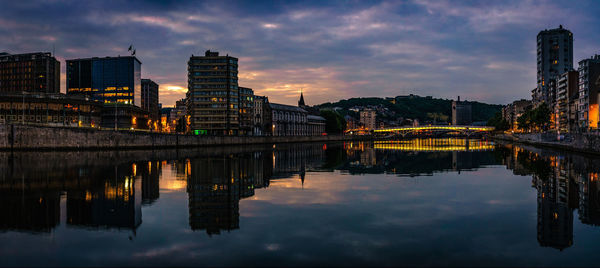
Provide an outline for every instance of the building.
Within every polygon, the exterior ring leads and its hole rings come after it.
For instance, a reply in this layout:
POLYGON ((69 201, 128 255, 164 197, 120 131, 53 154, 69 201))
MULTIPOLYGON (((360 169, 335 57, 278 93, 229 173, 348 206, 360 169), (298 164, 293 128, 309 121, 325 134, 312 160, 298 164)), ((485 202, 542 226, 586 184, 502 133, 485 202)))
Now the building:
POLYGON ((105 107, 102 112, 102 118, 101 127, 105 128, 122 129, 148 129, 148 113, 141 106, 141 62, 134 56, 113 57, 74 59, 66 61, 67 69, 67 94, 74 96, 85 96, 103 103, 105 107))
POLYGON ((253 133, 254 136, 261 136, 265 134, 268 126, 266 125, 265 114, 266 105, 268 105, 268 97, 264 96, 254 96, 253 101, 254 102, 253 109, 254 110, 253 115, 254 121, 253 119, 253 124, 254 128, 253 133))
POLYGON ((571 32, 565 29, 560 24, 559 28, 555 29, 540 31, 537 36, 537 87, 532 93, 533 102, 536 105, 542 102, 551 103, 551 94, 549 86, 549 82, 563 73, 573 69, 573 36, 571 32))
POLYGON ((297 136, 306 135, 307 131, 307 112, 303 109, 299 107, 288 105, 272 103, 267 103, 267 120, 271 125, 269 132, 272 136, 297 136))
POLYGON ((91 58, 66 60, 67 68, 67 94, 72 95, 85 95, 107 104, 112 104, 116 103, 136 106, 141 107, 141 62, 134 56, 118 56, 120 57, 91 58))
POLYGON ((7 53, 0 53, 0 92, 5 93, 37 92, 46 93, 60 93, 60 63, 51 53, 47 53, 37 52, 39 53, 19 54, 12 55, 7 53))
POLYGON ((186 95, 187 100, 187 110, 190 116, 190 128, 194 133, 198 133, 212 135, 237 135, 240 129, 239 120, 238 58, 229 56, 219 56, 219 52, 214 52, 207 50, 204 56, 191 56, 188 62, 188 91, 186 95))
POLYGON ((35 124, 49 126, 91 127, 99 127, 101 120, 102 103, 91 101, 81 97, 74 97, 59 93, 32 93, 28 94, 16 93, 2 93, 0 96, 0 124, 18 123, 25 124, 35 124))
POLYGON ((452 100, 452 125, 470 125, 472 122, 472 113, 471 104, 465 101, 460 102, 460 95, 456 101, 452 100))
POLYGON ((153 81, 149 79, 141 79, 141 108, 148 112, 150 119, 154 122, 158 122, 160 114, 159 107, 159 85, 153 81))
POLYGON ((175 107, 170 110, 170 115, 168 116, 169 120, 169 129, 171 129, 171 132, 185 132, 187 127, 187 118, 186 120, 187 112, 187 106, 186 99, 182 99, 177 101, 175 107))
POLYGON ((307 115, 307 130, 306 135, 313 136, 323 135, 325 133, 326 119, 320 116, 312 115, 307 115))
POLYGON ((571 70, 560 75, 557 80, 557 90, 555 110, 557 129, 561 131, 573 131, 577 126, 577 106, 579 91, 578 86, 579 88, 578 81, 579 75, 577 71, 571 70))
POLYGON ((600 75, 600 55, 595 55, 589 59, 585 59, 579 62, 579 66, 578 70, 579 74, 579 91, 578 116, 579 126, 584 129, 595 129, 598 127, 599 113, 598 105, 599 105, 598 95, 599 91, 598 92, 599 85, 596 83, 600 75))
POLYGON ((254 94, 252 88, 239 87, 239 96, 238 100, 239 114, 239 130, 238 134, 241 135, 248 136, 253 134, 254 126, 254 108, 253 110, 254 102, 254 94))
POLYGON ((366 129, 371 130, 376 128, 376 111, 371 109, 365 109, 361 111, 360 112, 360 122, 366 129))
POLYGON ((503 117, 509 124, 512 130, 518 129, 518 125, 517 120, 526 110, 531 108, 532 104, 532 101, 521 99, 509 104, 502 109, 502 113, 503 117))

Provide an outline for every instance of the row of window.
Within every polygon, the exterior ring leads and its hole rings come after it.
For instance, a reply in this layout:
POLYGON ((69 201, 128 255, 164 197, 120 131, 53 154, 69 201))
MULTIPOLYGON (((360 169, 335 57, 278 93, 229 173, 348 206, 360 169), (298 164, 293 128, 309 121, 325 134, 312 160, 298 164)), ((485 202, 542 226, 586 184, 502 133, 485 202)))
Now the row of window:
MULTIPOLYGON (((197 76, 226 76, 227 74, 227 72, 193 72, 192 75, 197 76)), ((233 77, 237 76, 237 74, 232 72, 231 72, 228 74, 232 77, 233 77)))
MULTIPOLYGON (((188 66, 188 71, 203 70, 227 70, 228 65, 191 65, 193 66, 188 66)), ((235 65, 230 65, 229 68, 230 71, 237 71, 237 66, 235 65)))
MULTIPOLYGON (((194 64, 213 63, 226 63, 228 62, 227 59, 194 59, 196 60, 191 60, 191 63, 194 64)), ((232 64, 237 64, 237 60, 233 59, 229 59, 229 63, 232 64)))
POLYGON ((238 81, 238 79, 233 78, 228 80, 227 78, 193 78, 189 80, 192 82, 226 82, 237 83, 238 81))
MULTIPOLYGON (((201 98, 196 98, 192 99, 195 101, 204 102, 227 102, 227 98, 219 97, 221 98, 213 97, 205 97, 201 98)), ((230 96, 229 101, 232 102, 236 102, 239 100, 236 98, 231 98, 230 96)))
MULTIPOLYGON (((223 103, 218 103, 216 104, 196 104, 195 107, 198 108, 227 108, 227 104, 223 103)), ((235 109, 239 108, 238 107, 238 105, 236 104, 230 104, 230 108, 235 109)))
MULTIPOLYGON (((196 91, 192 93, 195 96, 226 96, 228 92, 228 91, 196 91)), ((229 91, 229 94, 231 96, 236 96, 238 95, 236 91, 229 91)))
MULTIPOLYGON (((197 89, 206 89, 223 88, 227 88, 227 85, 225 84, 194 84, 192 87, 192 88, 197 89)), ((230 85, 230 89, 235 90, 237 90, 238 86, 232 85, 230 85)), ((191 83, 192 83, 192 81, 188 81, 191 83)))

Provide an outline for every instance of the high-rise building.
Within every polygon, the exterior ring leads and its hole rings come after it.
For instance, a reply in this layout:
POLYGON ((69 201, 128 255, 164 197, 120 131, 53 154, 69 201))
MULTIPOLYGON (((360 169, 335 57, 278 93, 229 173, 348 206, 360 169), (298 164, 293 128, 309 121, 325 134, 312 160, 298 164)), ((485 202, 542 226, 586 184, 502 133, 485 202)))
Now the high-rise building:
POLYGON ((560 25, 558 29, 545 30, 538 33, 537 38, 537 87, 532 93, 533 102, 537 105, 542 102, 551 103, 551 94, 549 85, 550 81, 556 78, 561 74, 570 70, 573 68, 573 36, 571 32, 565 29, 560 25))
POLYGON ((367 129, 371 130, 376 128, 376 111, 371 109, 365 109, 361 111, 360 112, 360 123, 367 129))
POLYGON ((207 50, 204 56, 191 56, 188 62, 188 91, 186 95, 187 101, 187 110, 190 117, 190 128, 195 133, 199 133, 213 135, 237 135, 240 129, 239 122, 239 99, 238 76, 238 59, 230 56, 219 56, 220 53, 207 50))
POLYGON ((460 98, 459 96, 457 101, 452 100, 452 125, 470 125, 472 122, 472 113, 471 104, 465 101, 460 102, 460 98))
POLYGON ((149 79, 141 79, 141 107, 149 113, 150 119, 154 122, 158 121, 160 111, 159 110, 159 85, 153 81, 149 79))
POLYGON ((577 125, 577 117, 576 110, 579 92, 578 87, 578 81, 579 75, 577 71, 571 70, 560 75, 557 80, 556 111, 555 110, 557 127, 560 131, 572 131, 577 125))
POLYGON ((239 135, 253 135, 253 118, 254 108, 253 110, 254 102, 254 94, 252 88, 239 87, 239 96, 238 100, 239 114, 239 135))
POLYGON ((86 95, 96 100, 106 103, 114 103, 134 105, 141 108, 141 62, 134 56, 92 58, 67 60, 67 94, 82 95, 86 95))
POLYGON ((598 122, 600 117, 599 110, 599 100, 598 96, 599 90, 598 79, 600 75, 600 55, 595 55, 589 59, 585 59, 579 62, 579 66, 578 70, 579 74, 579 105, 578 109, 579 113, 578 119, 580 128, 592 128, 594 129, 598 127, 598 122))
POLYGON ((6 53, 0 53, 0 92, 7 93, 36 92, 37 93, 60 93, 60 62, 50 53, 40 53, 18 54, 13 55, 6 53))

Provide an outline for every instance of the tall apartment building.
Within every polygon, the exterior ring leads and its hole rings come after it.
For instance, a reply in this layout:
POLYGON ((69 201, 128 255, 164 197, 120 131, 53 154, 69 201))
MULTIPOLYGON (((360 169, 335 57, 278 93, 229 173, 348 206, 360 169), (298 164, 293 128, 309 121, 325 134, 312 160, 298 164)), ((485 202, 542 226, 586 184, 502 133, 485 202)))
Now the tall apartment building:
POLYGON ((141 108, 145 110, 149 113, 150 119, 154 122, 158 121, 160 112, 159 109, 159 85, 153 81, 149 79, 141 79, 141 108))
POLYGON ((254 108, 253 110, 254 102, 254 94, 252 88, 239 87, 239 96, 238 100, 239 114, 239 135, 244 135, 248 136, 253 134, 253 120, 254 108))
POLYGON ((544 102, 550 104, 554 101, 552 98, 552 93, 549 86, 550 81, 557 78, 561 74, 573 69, 573 37, 571 31, 564 29, 561 24, 560 27, 555 29, 540 31, 537 36, 537 87, 532 93, 532 98, 535 105, 544 102))
POLYGON ((186 95, 187 101, 187 111, 190 116, 191 130, 197 133, 213 135, 237 135, 240 129, 239 120, 239 99, 238 76, 238 59, 230 56, 219 56, 219 52, 214 52, 207 50, 204 56, 191 56, 188 62, 188 91, 186 95))
POLYGON ((460 102, 460 98, 459 96, 457 101, 452 100, 452 125, 470 125, 472 122, 472 111, 471 104, 465 101, 460 102))
POLYGON ((599 90, 598 79, 600 75, 600 55, 595 55, 589 59, 585 59, 579 62, 579 66, 578 70, 579 74, 579 104, 578 109, 579 113, 578 118, 580 128, 591 128, 595 129, 598 128, 598 122, 600 117, 599 110, 599 100, 598 96, 599 90))
POLYGON ((133 105, 141 107, 141 62, 134 56, 122 56, 118 57, 92 58, 66 60, 67 68, 67 94, 80 95, 85 95, 99 101, 106 103, 113 103, 133 105))
POLYGON ((579 87, 578 83, 579 75, 577 71, 571 70, 560 75, 557 80, 556 86, 557 90, 556 97, 555 113, 556 117, 557 129, 564 131, 570 131, 575 129, 577 125, 577 107, 579 91, 578 87, 579 87))
POLYGON ((361 111, 360 112, 360 123, 366 128, 370 130, 375 129, 376 127, 376 111, 371 109, 365 109, 361 111))
POLYGON ((0 92, 5 93, 19 93, 23 92, 50 93, 60 93, 60 63, 51 53, 47 53, 37 52, 39 53, 17 54, 0 53, 0 92))

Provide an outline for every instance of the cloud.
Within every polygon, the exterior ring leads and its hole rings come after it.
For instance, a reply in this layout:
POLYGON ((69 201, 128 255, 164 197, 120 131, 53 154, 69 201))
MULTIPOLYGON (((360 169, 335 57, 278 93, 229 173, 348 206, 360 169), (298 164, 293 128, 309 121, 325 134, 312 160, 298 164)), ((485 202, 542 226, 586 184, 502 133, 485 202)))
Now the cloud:
POLYGON ((458 95, 493 103, 505 103, 515 99, 528 98, 535 83, 535 35, 541 30, 562 24, 573 32, 575 37, 575 62, 596 52, 600 43, 597 14, 600 8, 592 0, 569 3, 553 1, 508 1, 458 2, 454 1, 300 2, 234 2, 200 3, 192 1, 74 2, 5 2, 0 12, 0 47, 12 53, 55 50, 62 59, 125 55, 130 44, 134 44, 142 64, 142 76, 154 80, 161 85, 160 96, 164 106, 173 105, 176 100, 184 97, 187 84, 187 61, 192 54, 198 55, 209 49, 240 58, 240 85, 251 87, 259 94, 268 94, 271 101, 292 104, 297 101, 296 93, 302 88, 309 103, 313 104, 345 98, 371 96, 388 96, 410 93, 448 98, 458 95), (167 90, 167 86, 177 86, 179 90, 167 90))

